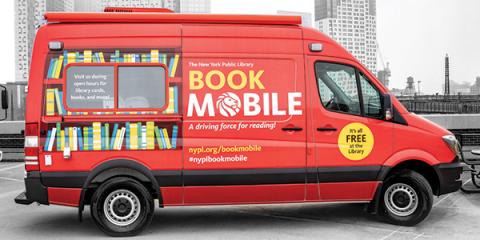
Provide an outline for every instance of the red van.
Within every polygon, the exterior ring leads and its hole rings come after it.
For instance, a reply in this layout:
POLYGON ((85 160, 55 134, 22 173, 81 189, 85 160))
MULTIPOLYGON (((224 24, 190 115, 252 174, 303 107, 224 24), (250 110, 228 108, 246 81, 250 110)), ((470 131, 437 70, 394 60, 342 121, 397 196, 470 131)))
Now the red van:
POLYGON ((80 220, 85 206, 89 204, 92 217, 102 231, 112 236, 136 235, 150 223, 155 208, 154 200, 158 200, 158 207, 179 206, 313 202, 350 202, 369 203, 368 211, 379 215, 386 221, 394 224, 412 226, 426 218, 432 208, 433 197, 457 191, 461 185, 459 178, 462 170, 459 143, 450 132, 407 111, 369 71, 341 46, 318 31, 300 26, 299 16, 198 15, 166 13, 46 13, 48 24, 38 30, 31 65, 25 127, 25 191, 14 200, 20 204, 51 204, 77 207, 80 220))

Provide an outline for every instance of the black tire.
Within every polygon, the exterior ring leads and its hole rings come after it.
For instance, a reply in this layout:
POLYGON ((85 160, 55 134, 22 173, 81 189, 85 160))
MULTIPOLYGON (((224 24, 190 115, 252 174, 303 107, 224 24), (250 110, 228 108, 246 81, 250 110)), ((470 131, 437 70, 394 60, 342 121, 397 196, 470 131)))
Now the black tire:
POLYGON ((92 196, 90 211, 93 218, 96 224, 102 231, 111 236, 117 237, 128 236, 133 236, 138 234, 150 224, 154 213, 154 202, 151 194, 144 185, 134 179, 126 177, 118 177, 109 180, 101 184, 92 196))
POLYGON ((404 226, 413 226, 419 223, 425 219, 431 211, 433 203, 433 196, 432 189, 428 181, 420 174, 414 171, 408 170, 404 170, 388 177, 385 181, 382 188, 379 204, 379 216, 385 221, 392 224, 404 226))

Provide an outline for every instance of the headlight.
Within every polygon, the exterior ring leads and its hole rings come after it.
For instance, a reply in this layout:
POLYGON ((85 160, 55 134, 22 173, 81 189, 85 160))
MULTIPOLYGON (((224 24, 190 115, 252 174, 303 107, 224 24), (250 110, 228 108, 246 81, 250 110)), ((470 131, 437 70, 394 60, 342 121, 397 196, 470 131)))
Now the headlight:
POLYGON ((446 135, 442 137, 442 138, 447 145, 453 153, 459 157, 461 159, 462 154, 461 153, 461 147, 459 142, 454 135, 446 135))

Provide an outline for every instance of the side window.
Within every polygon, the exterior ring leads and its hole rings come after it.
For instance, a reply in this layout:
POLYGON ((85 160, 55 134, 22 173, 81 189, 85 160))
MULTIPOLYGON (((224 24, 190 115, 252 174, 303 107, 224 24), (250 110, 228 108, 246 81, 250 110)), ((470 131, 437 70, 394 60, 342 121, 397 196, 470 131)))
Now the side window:
POLYGON ((118 72, 118 104, 119 108, 160 108, 164 106, 166 97, 165 95, 166 91, 165 69, 161 67, 119 67, 118 72))
POLYGON ((161 108, 165 106, 167 102, 166 97, 166 90, 167 86, 165 68, 158 66, 72 66, 67 69, 66 92, 66 102, 68 107, 75 109, 99 109, 103 110, 112 109, 132 109, 155 108, 161 108), (117 68, 119 74, 114 74, 117 68), (117 85, 118 93, 114 90, 117 85))
POLYGON ((380 93, 374 85, 361 73, 359 74, 360 78, 360 82, 363 100, 364 112, 365 116, 371 117, 378 118, 382 117, 382 110, 381 97, 380 93))
POLYGON ((316 62, 315 67, 318 89, 323 107, 332 111, 342 112, 351 114, 360 115, 361 111, 355 69, 352 67, 340 64, 321 62, 316 62))
POLYGON ((114 66, 72 66, 67 69, 66 94, 66 102, 68 107, 76 109, 114 109, 115 81, 114 66))

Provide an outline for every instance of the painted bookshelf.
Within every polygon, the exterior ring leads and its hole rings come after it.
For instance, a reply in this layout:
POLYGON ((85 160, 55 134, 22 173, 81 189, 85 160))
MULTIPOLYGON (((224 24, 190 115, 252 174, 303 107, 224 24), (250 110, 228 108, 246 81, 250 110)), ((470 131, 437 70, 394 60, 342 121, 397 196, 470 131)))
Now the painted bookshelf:
POLYGON ((71 151, 86 152, 132 150, 174 150, 181 149, 182 117, 181 113, 182 89, 182 76, 181 49, 173 48, 157 49, 71 49, 60 52, 52 52, 48 54, 44 80, 44 98, 42 124, 41 130, 44 152, 54 152, 63 151, 65 146, 69 146, 71 151), (167 69, 168 93, 169 97, 166 101, 167 108, 162 111, 147 109, 143 111, 123 109, 92 111, 87 109, 83 111, 69 111, 65 109, 63 95, 65 80, 64 69, 72 63, 77 64, 95 64, 99 66, 111 64, 125 64, 129 66, 155 63, 165 65, 167 69))

